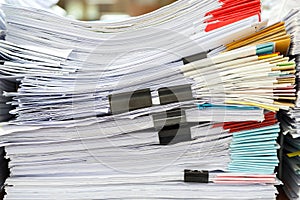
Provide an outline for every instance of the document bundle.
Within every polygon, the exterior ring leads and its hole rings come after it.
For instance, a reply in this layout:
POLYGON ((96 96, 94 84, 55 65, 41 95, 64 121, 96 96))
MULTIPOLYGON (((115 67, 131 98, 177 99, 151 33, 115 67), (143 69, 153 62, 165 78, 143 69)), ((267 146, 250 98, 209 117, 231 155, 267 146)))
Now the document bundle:
POLYGON ((290 199, 299 199, 300 195, 299 190, 300 186, 299 161, 300 163, 299 154, 300 149, 299 144, 300 131, 299 126, 299 116, 300 111, 299 96, 299 61, 300 56, 299 33, 300 22, 299 24, 300 14, 300 10, 294 9, 284 19, 287 27, 287 31, 292 35, 292 40, 291 47, 289 53, 290 57, 296 61, 297 65, 297 96, 296 107, 287 111, 280 111, 278 118, 280 119, 283 136, 283 146, 281 162, 281 175, 285 185, 284 188, 287 194, 290 199))
POLYGON ((6 39, 0 42, 0 53, 3 63, 0 68, 3 91, 3 117, 14 117, 0 126, 0 146, 4 147, 9 163, 10 175, 5 183, 6 199, 220 199, 276 199, 277 190, 274 186, 278 181, 274 170, 278 163, 277 151, 279 147, 276 140, 280 131, 280 126, 275 113, 281 110, 288 112, 293 108, 296 97, 295 81, 296 63, 285 56, 291 40, 284 27, 284 22, 266 28, 266 22, 260 22, 260 1, 256 0, 203 0, 179 0, 172 4, 149 14, 114 23, 92 22, 82 22, 61 17, 43 10, 10 5, 2 5, 6 21, 6 39))

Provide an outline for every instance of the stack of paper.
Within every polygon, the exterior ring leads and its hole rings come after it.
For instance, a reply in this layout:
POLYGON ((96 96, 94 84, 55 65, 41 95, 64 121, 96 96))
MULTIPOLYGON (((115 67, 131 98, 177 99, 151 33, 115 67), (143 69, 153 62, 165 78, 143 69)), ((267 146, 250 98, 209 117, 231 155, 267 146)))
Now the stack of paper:
POLYGON ((273 174, 276 166, 278 165, 277 150, 278 146, 276 140, 280 131, 279 125, 275 117, 275 113, 270 112, 270 113, 265 114, 265 119, 262 123, 252 122, 226 123, 223 126, 224 129, 229 129, 233 134, 233 138, 230 147, 231 162, 229 165, 228 169, 233 172, 244 172, 256 174, 273 174))
MULTIPOLYGON (((7 102, 11 101, 11 99, 7 98, 2 95, 4 91, 8 91, 12 92, 15 91, 17 86, 16 83, 15 77, 9 78, 2 76, 0 76, 0 122, 7 121, 13 117, 9 113, 9 111, 13 109, 13 106, 7 104, 7 102)), ((21 6, 31 7, 50 10, 50 7, 57 3, 59 1, 57 0, 45 0, 41 1, 29 0, 0 0, 0 4, 9 4, 21 6)), ((0 177, 1 193, 2 191, 2 187, 4 183, 4 182, 8 175, 7 166, 7 161, 4 157, 4 148, 1 148, 0 161, 0 177)), ((6 26, 5 17, 4 11, 0 10, 0 40, 4 40, 6 35, 6 30, 7 30, 6 26)), ((7 61, 11 59, 6 56, 5 57, 5 53, 1 51, 0 56, 1 57, 1 61, 7 61)), ((1 65, 3 64, 2 62, 1 65)))
POLYGON ((248 1, 244 3, 251 6, 251 18, 246 18, 249 13, 236 3, 232 1, 221 4, 217 1, 209 0, 203 2, 182 0, 150 14, 118 23, 81 22, 63 18, 50 13, 37 10, 7 6, 3 7, 8 23, 8 31, 6 39, 14 44, 6 44, 6 47, 14 52, 7 52, 12 59, 18 59, 21 51, 26 51, 27 59, 32 59, 41 62, 52 69, 56 74, 43 73, 45 77, 39 77, 41 73, 40 66, 35 66, 33 70, 20 64, 18 66, 11 64, 3 69, 4 73, 13 76, 30 73, 32 76, 27 76, 23 79, 18 94, 6 94, 15 98, 12 105, 21 105, 11 114, 17 114, 17 123, 40 123, 38 121, 61 120, 102 115, 109 113, 109 95, 149 88, 153 91, 163 87, 168 87, 191 83, 182 76, 179 68, 182 64, 181 59, 187 56, 205 52, 218 46, 232 41, 246 34, 255 32, 261 25, 253 26, 252 22, 257 21, 259 12, 259 1, 248 1), (235 23, 229 24, 232 20, 224 14, 227 9, 242 17, 235 20, 243 19, 235 23), (62 48, 64 52, 53 50, 40 57, 41 48, 35 46, 62 48), (72 107, 71 114, 69 108, 61 108, 62 101, 72 107), (28 57, 28 49, 33 51, 28 57), (92 102, 97 99, 96 107, 92 102), (90 106, 83 106, 83 101, 90 106), (31 91, 26 94, 20 94, 26 91, 31 91), (224 23, 214 23, 220 20, 224 23), (71 53, 66 60, 66 54, 71 53), (62 100, 65 95, 69 97, 62 100), (204 31, 209 27, 209 32, 204 31), (21 13, 17 17, 15 13, 21 13))
POLYGON ((228 1, 221 3, 215 0, 195 1, 182 0, 146 15, 130 19, 116 23, 92 22, 81 22, 57 16, 50 13, 29 9, 7 6, 3 7, 8 25, 7 40, 22 45, 36 45, 52 47, 63 49, 72 49, 73 53, 70 58, 74 67, 89 66, 82 64, 82 61, 88 61, 103 67, 109 67, 108 64, 122 64, 130 62, 148 61, 160 58, 160 63, 175 61, 184 57, 206 51, 240 38, 246 34, 255 32, 260 25, 256 26, 253 22, 258 22, 260 9, 260 2, 256 0, 245 1, 242 5, 240 2, 228 1), (225 12, 230 10, 233 15, 238 15, 241 17, 233 18, 225 12), (251 6, 251 9, 245 11, 244 6, 251 6), (140 52, 139 56, 129 55, 140 52), (14 13, 19 13, 18 17, 14 13), (96 59, 97 62, 91 62, 96 59))
MULTIPOLYGON (((254 158, 261 159, 260 166, 253 166, 252 170, 246 171, 247 167, 229 170, 229 162, 237 162, 236 156, 237 150, 233 151, 235 142, 229 132, 222 127, 204 123, 190 128, 193 140, 166 146, 159 146, 160 140, 158 132, 153 129, 140 130, 142 126, 146 128, 151 118, 147 117, 126 121, 118 120, 108 123, 97 123, 97 119, 90 126, 75 124, 65 124, 60 127, 17 126, 2 124, 2 132, 1 141, 6 147, 7 156, 11 159, 9 165, 11 173, 7 183, 6 190, 7 194, 6 199, 26 198, 31 199, 52 199, 53 195, 62 199, 90 199, 92 195, 107 199, 113 198, 130 199, 159 198, 184 199, 188 198, 195 199, 251 199, 255 198, 268 199, 275 199, 276 191, 272 184, 276 182, 273 172, 274 166, 274 156, 269 157, 269 163, 265 163, 268 159, 257 154, 254 158), (227 172, 226 177, 218 176, 211 184, 197 185, 183 183, 183 173, 184 169, 219 170, 227 172), (268 165, 268 170, 262 172, 264 165, 268 165), (237 195, 242 191, 248 193, 243 196, 237 195), (229 172, 239 172, 238 176, 229 172), (252 185, 260 183, 269 185, 252 185), (116 191, 113 195, 110 191, 116 191)), ((255 138, 255 142, 248 141, 249 146, 264 145, 267 152, 272 145, 276 153, 274 142, 276 136, 269 131, 261 132, 257 131, 257 134, 265 133, 265 137, 261 138, 252 133, 255 138)), ((179 131, 184 130, 183 126, 179 131)))
POLYGON ((248 46, 259 45, 269 42, 275 43, 274 44, 275 52, 280 52, 284 55, 287 55, 289 48, 291 40, 290 36, 286 31, 286 29, 284 25, 284 22, 279 22, 269 26, 267 26, 250 35, 246 35, 240 39, 235 40, 235 41, 218 48, 210 52, 209 55, 212 56, 219 52, 220 51, 227 51, 239 48, 244 46, 248 46))
POLYGON ((299 162, 299 154, 297 153, 300 149, 299 147, 300 127, 299 119, 300 114, 299 81, 299 60, 300 56, 299 33, 300 22, 299 24, 300 14, 300 10, 293 10, 283 19, 285 20, 287 32, 292 35, 292 40, 291 47, 289 53, 290 57, 296 61, 297 65, 297 95, 296 108, 287 111, 283 111, 279 113, 278 117, 281 123, 281 127, 283 136, 283 146, 281 162, 281 177, 284 182, 284 188, 286 192, 290 199, 300 199, 299 186, 300 185, 299 178, 299 172, 298 168, 299 162))
MULTIPOLYGON (((225 131, 232 136, 229 151, 230 149, 230 162, 227 168, 228 171, 235 173, 262 174, 270 175, 274 173, 275 168, 278 164, 277 151, 279 147, 276 141, 280 130, 279 124, 276 118, 276 113, 272 112, 266 112, 265 115, 264 120, 260 121, 249 121, 245 120, 242 122, 237 122, 237 120, 231 120, 233 122, 215 123, 222 118, 212 118, 216 122, 209 126, 209 135, 223 131, 225 131)), ((206 106, 201 105, 201 110, 208 112, 218 110, 222 111, 222 107, 219 105, 214 105, 206 106)), ((247 113, 249 111, 249 107, 245 107, 243 112, 247 113)), ((237 109, 230 106, 226 106, 226 109, 237 109)), ((206 131, 203 127, 202 133, 206 131)), ((226 115, 226 111, 222 114, 226 115)), ((273 179, 273 183, 275 183, 275 179, 273 179)))
MULTIPOLYGON (((176 104, 169 104, 165 106, 157 106, 147 110, 142 109, 110 116, 84 117, 71 120, 58 120, 53 118, 50 122, 38 115, 35 120, 18 122, 18 120, 2 125, 2 133, 1 142, 6 148, 7 155, 11 160, 9 164, 11 176, 7 181, 8 185, 13 187, 7 187, 7 199, 23 198, 34 199, 52 199, 54 194, 59 194, 63 191, 68 192, 58 196, 62 199, 88 199, 93 195, 100 196, 104 198, 120 198, 124 199, 141 198, 186 198, 188 191, 190 198, 199 199, 200 188, 209 186, 202 198, 231 199, 250 199, 257 198, 274 199, 276 190, 272 185, 262 186, 251 185, 239 186, 225 186, 215 185, 219 183, 240 184, 249 184, 249 178, 236 179, 233 175, 226 179, 216 180, 216 184, 211 184, 203 186, 183 185, 183 169, 221 170, 227 172, 231 172, 228 167, 230 162, 236 162, 234 154, 230 154, 230 144, 232 144, 232 136, 227 129, 220 127, 211 127, 211 123, 205 123, 195 126, 192 122, 207 121, 221 122, 226 121, 264 121, 263 110, 256 107, 230 106, 220 110, 217 105, 199 104, 202 110, 198 110, 194 103, 186 100, 176 104), (190 128, 192 141, 183 142, 169 146, 158 146, 161 141, 160 134, 162 130, 154 128, 159 121, 155 113, 166 112, 163 116, 175 116, 171 111, 175 108, 180 108, 185 114, 187 124, 179 127, 185 135, 190 128), (211 118, 204 118, 200 114, 204 109, 212 109, 211 118), (36 126, 13 126, 20 123, 31 124, 36 126), (236 195, 241 191, 249 192, 243 197, 236 195), (177 192, 165 194, 158 188, 163 188, 163 191, 175 191, 177 192), (229 193, 215 193, 221 188, 229 193), (214 118, 217 112, 225 118, 214 118), (153 114, 148 117, 144 114, 153 114), (116 189, 117 193, 111 194, 116 189), (142 188, 137 185, 143 184, 142 188), (45 121, 35 121, 39 119, 45 121)), ((22 76, 39 78, 40 76, 34 74, 35 64, 28 61, 23 65, 31 69, 22 76)), ((65 104, 62 97, 67 98, 68 94, 57 98, 62 100, 59 105, 66 110, 71 109, 71 116, 76 116, 77 107, 73 112, 72 105, 65 104)), ((275 183, 275 177, 261 180, 261 177, 256 177, 251 183, 275 183)), ((18 93, 7 93, 7 95, 19 95, 26 100, 26 94, 31 95, 28 91, 19 89, 18 93)), ((12 76, 17 75, 8 73, 11 62, 7 62, 3 67, 2 73, 12 76)), ((250 174, 258 174, 262 171, 253 172, 244 170, 240 176, 246 177, 250 174)), ((21 107, 13 111, 22 114, 21 107)), ((273 140, 277 136, 269 131, 270 135, 273 140)), ((17 68, 14 73, 19 72, 23 68, 17 68)), ((41 111, 44 106, 36 104, 41 111)), ((253 134, 256 140, 252 142, 254 146, 258 138, 253 134)), ((268 173, 274 169, 271 164, 268 173)), ((164 99, 164 94, 160 99, 161 104, 164 99)), ((55 105, 52 106, 54 118, 55 105)), ((34 116, 24 112, 27 117, 34 116)), ((182 98, 179 92, 177 100, 182 98)), ((273 150, 277 149, 272 142, 273 150)), ((74 95, 69 97, 74 100, 74 95)), ((45 76, 48 70, 44 70, 45 76)), ((177 92, 176 87, 172 91, 177 92)), ((231 169, 236 173, 238 170, 231 169)), ((57 99, 52 95, 53 100, 57 99)), ((255 158, 259 158, 258 154, 255 158)))
POLYGON ((276 42, 241 48, 208 58, 207 52, 211 50, 215 54, 223 50, 219 45, 225 45, 260 30, 266 23, 258 23, 261 2, 256 0, 234 1, 222 1, 210 0, 200 1, 182 0, 157 11, 143 16, 116 23, 82 22, 67 19, 39 10, 5 5, 3 9, 7 19, 7 41, 0 42, 0 51, 5 60, 0 72, 6 79, 13 79, 20 84, 17 91, 4 91, 5 97, 13 99, 7 103, 15 107, 9 114, 15 115, 15 119, 1 125, 0 145, 5 147, 9 161, 10 175, 6 182, 6 199, 162 199, 274 199, 276 194, 274 168, 277 164, 275 139, 278 132, 278 126, 273 114, 267 113, 264 117, 264 109, 274 111, 281 109, 287 110, 294 105, 288 101, 295 100, 294 75, 295 63, 278 54, 275 47, 276 42), (184 171, 195 170, 219 171, 217 175, 206 184, 194 184, 184 183, 184 171), (218 123, 231 122, 223 126, 218 123))
POLYGON ((295 68, 296 66, 294 61, 289 61, 289 57, 284 57, 275 52, 275 43, 268 43, 255 46, 245 47, 231 51, 209 58, 185 65, 181 69, 185 77, 192 78, 194 81, 192 89, 196 92, 196 97, 211 102, 247 105, 260 107, 272 111, 287 110, 291 107, 294 107, 294 101, 296 100, 295 89, 295 68))
MULTIPOLYGON (((16 85, 14 81, 7 79, 3 78, 5 77, 0 76, 0 122, 4 122, 10 120, 13 116, 9 114, 9 111, 13 109, 13 107, 12 106, 7 104, 8 101, 12 101, 11 100, 10 98, 3 97, 2 95, 4 91, 15 91, 16 87, 16 85)), ((5 156, 4 148, 2 146, 0 149, 0 180, 1 194, 3 191, 4 182, 8 175, 7 162, 7 161, 4 156, 5 156)))
MULTIPOLYGON (((247 105, 255 106, 274 111, 287 110, 294 107, 295 95, 295 62, 275 53, 276 42, 250 47, 246 47, 218 55, 210 58, 185 65, 181 69, 185 76, 194 79, 193 88, 196 92, 198 98, 206 99, 207 102, 218 102, 218 104, 199 104, 201 114, 208 113, 214 113, 212 120, 216 121, 220 120, 225 122, 228 117, 226 114, 238 109, 242 109, 242 106, 232 106, 224 105, 225 103, 247 105), (227 109, 219 111, 222 108, 227 109)), ((224 123, 223 129, 234 133, 230 147, 231 161, 228 166, 228 170, 232 172, 242 173, 250 173, 273 174, 278 163, 277 152, 279 146, 276 141, 280 129, 274 113, 266 113, 265 120, 261 123, 253 122, 235 122, 239 120, 232 119, 233 123, 224 123)), ((245 114, 250 113, 256 108, 254 107, 244 107, 245 114)), ((221 125, 216 124, 212 127, 217 127, 221 125)))
POLYGON ((262 44, 267 42, 271 42, 275 43, 274 47, 275 45, 276 52, 280 52, 284 55, 287 55, 291 41, 290 35, 288 34, 286 30, 285 23, 283 22, 278 22, 259 31, 255 33, 241 39, 233 42, 229 44, 225 45, 227 51, 235 49, 243 46, 250 45, 257 45, 262 44))
MULTIPOLYGON (((297 71, 299 72, 300 70, 300 38, 299 40, 300 31, 299 29, 300 25, 299 21, 300 17, 300 9, 294 9, 292 10, 291 10, 290 14, 285 17, 287 31, 292 35, 292 39, 291 46, 289 53, 290 57, 296 60, 297 66, 297 71)), ((299 97, 296 103, 297 107, 300 107, 300 100, 299 97)), ((300 95, 299 90, 300 84, 298 84, 298 96, 300 95)), ((299 78, 299 73, 298 75, 299 78)))

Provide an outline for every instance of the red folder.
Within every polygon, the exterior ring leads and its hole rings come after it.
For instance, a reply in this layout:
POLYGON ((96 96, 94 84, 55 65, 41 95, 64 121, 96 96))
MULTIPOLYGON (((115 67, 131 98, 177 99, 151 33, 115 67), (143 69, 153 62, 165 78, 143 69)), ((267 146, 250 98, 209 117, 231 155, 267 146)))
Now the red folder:
POLYGON ((256 122, 252 121, 246 122, 233 122, 223 123, 223 128, 224 130, 228 130, 228 128, 230 133, 231 133, 248 130, 270 126, 275 124, 279 122, 278 121, 276 118, 276 114, 272 112, 269 112, 265 114, 265 120, 262 122, 256 122))
POLYGON ((240 11, 245 9, 246 8, 251 8, 256 7, 259 12, 261 8, 260 9, 261 3, 260 5, 260 0, 257 0, 249 2, 246 3, 238 4, 231 6, 226 6, 226 3, 224 7, 224 4, 220 10, 220 8, 209 12, 205 14, 207 15, 204 16, 212 15, 214 17, 222 15, 225 15, 229 13, 236 12, 234 13, 240 12, 240 11))
POLYGON ((260 21, 261 7, 260 0, 220 0, 223 4, 221 8, 216 9, 207 13, 206 13, 205 17, 211 15, 212 17, 205 21, 210 24, 208 24, 205 30, 207 32, 217 29, 222 27, 253 16, 258 15, 260 21))
MULTIPOLYGON (((250 17, 255 15, 251 14, 248 14, 250 15, 247 15, 240 17, 225 21, 223 21, 211 24, 208 24, 205 30, 207 32, 217 29, 230 24, 237 22, 250 17)), ((261 14, 257 13, 259 16, 260 18, 260 15, 261 14)))
POLYGON ((242 16, 252 16, 259 14, 259 11, 252 9, 248 10, 243 11, 243 13, 241 16, 241 13, 237 13, 233 12, 229 14, 215 17, 213 18, 211 18, 205 21, 205 22, 210 23, 208 22, 221 21, 226 21, 232 19, 238 18, 242 16))

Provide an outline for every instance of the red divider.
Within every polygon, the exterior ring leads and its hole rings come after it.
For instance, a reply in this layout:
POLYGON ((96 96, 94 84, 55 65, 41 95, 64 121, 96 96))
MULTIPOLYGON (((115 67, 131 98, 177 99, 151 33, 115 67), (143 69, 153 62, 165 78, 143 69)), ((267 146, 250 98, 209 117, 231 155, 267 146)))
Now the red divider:
POLYGON ((279 122, 278 121, 276 118, 276 113, 272 112, 269 112, 265 114, 265 120, 262 122, 256 122, 252 121, 244 122, 229 122, 223 123, 223 129, 226 130, 230 130, 229 132, 231 133, 248 130, 270 126, 275 124, 279 122))
POLYGON ((260 22, 261 18, 261 5, 260 0, 218 0, 223 3, 222 7, 214 10, 207 13, 206 13, 205 17, 210 15, 213 17, 205 21, 208 23, 208 24, 205 30, 207 32, 217 29, 222 27, 250 17, 253 16, 258 15, 259 19, 260 22))

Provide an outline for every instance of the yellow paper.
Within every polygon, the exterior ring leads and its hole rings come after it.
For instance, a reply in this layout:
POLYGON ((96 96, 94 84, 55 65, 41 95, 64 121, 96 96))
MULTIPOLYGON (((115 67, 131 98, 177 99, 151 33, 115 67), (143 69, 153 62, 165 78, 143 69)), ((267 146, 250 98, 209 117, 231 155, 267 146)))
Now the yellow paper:
POLYGON ((287 154, 288 157, 290 158, 300 156, 300 151, 296 151, 298 152, 295 152, 287 154))
POLYGON ((274 111, 279 111, 280 109, 276 106, 270 106, 258 103, 251 102, 239 101, 228 100, 224 102, 227 104, 236 104, 250 106, 258 107, 268 110, 272 111, 276 112, 274 111))

